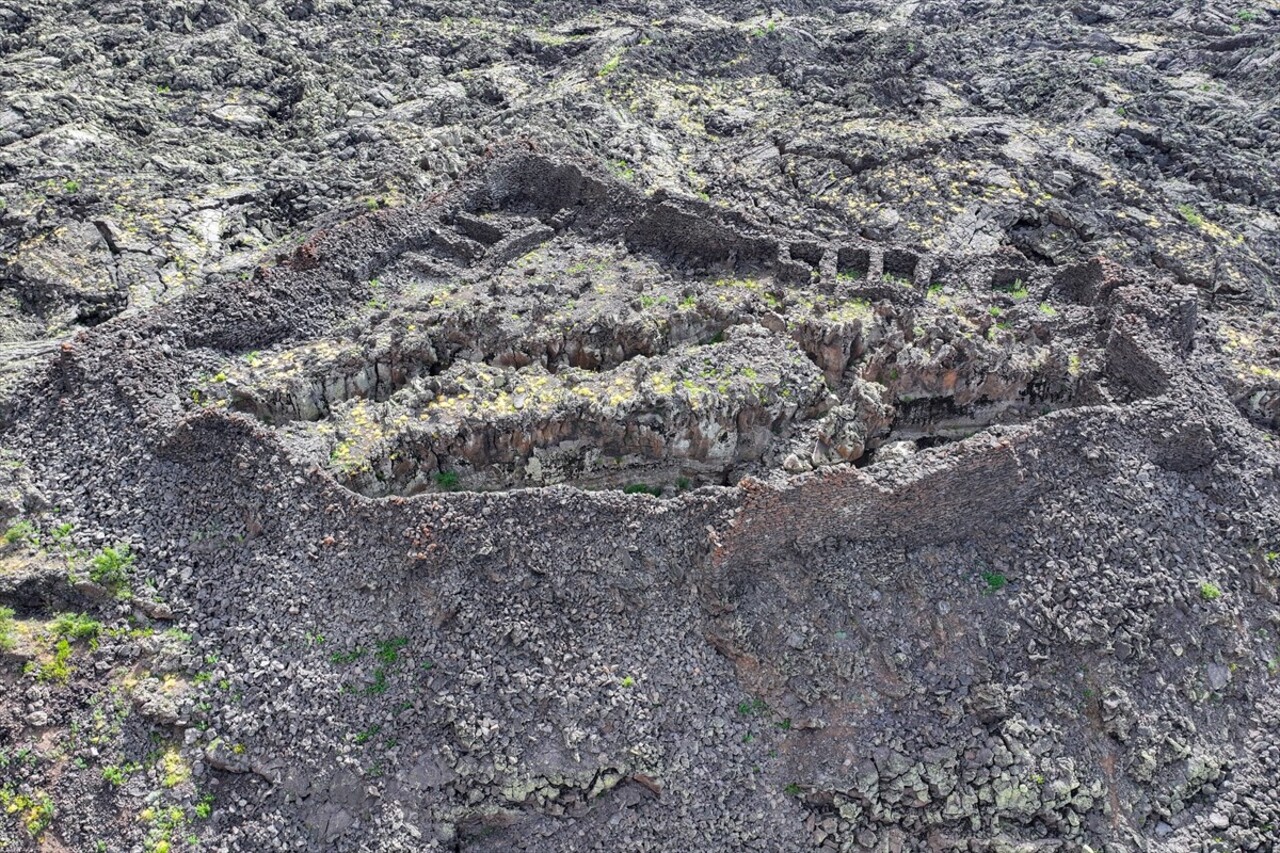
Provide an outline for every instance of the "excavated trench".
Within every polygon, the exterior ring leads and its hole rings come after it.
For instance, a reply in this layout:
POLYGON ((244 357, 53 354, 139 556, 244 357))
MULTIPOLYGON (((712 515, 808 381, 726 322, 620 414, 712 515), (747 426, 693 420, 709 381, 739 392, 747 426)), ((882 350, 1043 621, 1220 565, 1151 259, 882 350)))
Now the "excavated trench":
POLYGON ((412 494, 435 489, 494 490, 567 483, 586 488, 627 488, 669 494, 693 487, 843 464, 863 465, 1077 405, 1144 396, 1159 391, 1163 377, 1143 374, 1138 349, 1115 338, 1113 296, 1124 283, 1098 262, 1057 269, 1038 267, 1019 256, 955 259, 871 244, 831 244, 768 234, 710 205, 660 196, 644 199, 574 168, 538 161, 528 172, 503 172, 425 231, 389 252, 364 285, 367 301, 339 336, 262 353, 246 353, 201 385, 202 400, 252 414, 324 460, 339 482, 366 495, 412 494))

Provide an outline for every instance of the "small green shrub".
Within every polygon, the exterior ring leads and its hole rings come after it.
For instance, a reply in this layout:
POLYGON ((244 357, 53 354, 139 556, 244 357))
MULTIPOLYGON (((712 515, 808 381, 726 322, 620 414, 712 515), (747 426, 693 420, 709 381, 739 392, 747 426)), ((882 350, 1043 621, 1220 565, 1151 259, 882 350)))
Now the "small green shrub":
POLYGON ((56 618, 51 627, 54 635, 74 642, 84 640, 92 642, 97 640, 102 628, 101 623, 83 614, 62 613, 56 618))
POLYGON ((53 659, 43 663, 31 661, 24 666, 24 673, 35 676, 38 681, 45 682, 66 683, 69 679, 71 670, 69 663, 71 655, 71 647, 69 642, 65 637, 58 640, 55 646, 53 659))
POLYGON ((202 820, 207 820, 211 816, 214 799, 212 795, 205 795, 197 804, 194 809, 196 817, 202 820))
POLYGON ((116 589, 124 585, 136 559, 125 544, 106 548, 93 557, 89 570, 90 579, 96 583, 109 588, 116 589))
POLYGON ((55 526, 51 532, 51 537, 53 541, 61 550, 66 551, 72 549, 71 535, 74 529, 74 525, 69 522, 55 526))
POLYGON ((102 775, 104 780, 113 785, 118 786, 123 785, 130 775, 141 770, 141 765, 136 763, 129 763, 124 765, 111 765, 107 766, 102 769, 102 775))
POLYGON ((31 521, 21 520, 10 526, 6 531, 3 538, 6 544, 26 543, 39 546, 39 531, 31 521))

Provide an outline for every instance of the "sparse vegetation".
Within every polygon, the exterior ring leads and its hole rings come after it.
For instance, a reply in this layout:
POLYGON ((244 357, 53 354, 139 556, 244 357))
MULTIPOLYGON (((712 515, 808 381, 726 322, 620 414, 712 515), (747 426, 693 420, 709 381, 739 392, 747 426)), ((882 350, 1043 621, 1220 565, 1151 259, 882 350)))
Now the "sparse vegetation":
POLYGON ((149 826, 143 848, 149 853, 172 853, 175 839, 179 837, 188 821, 185 810, 178 806, 159 807, 151 806, 144 809, 139 815, 140 820, 149 826))
POLYGON ((622 53, 616 53, 607 60, 597 72, 597 76, 601 78, 606 77, 616 71, 620 65, 622 57, 622 53))
POLYGON ((66 552, 73 550, 73 545, 71 539, 71 535, 74 530, 74 525, 69 522, 65 522, 54 527, 50 533, 50 537, 59 550, 66 552))
POLYGON ((198 802, 194 808, 195 816, 201 820, 205 820, 209 819, 212 813, 214 799, 213 795, 205 794, 198 802))
POLYGON ((162 783, 165 788, 173 788, 185 782, 191 778, 191 766, 181 754, 176 745, 170 745, 163 753, 158 764, 158 768, 162 777, 162 783))
POLYGON ((6 544, 29 544, 35 546, 39 546, 39 530, 32 522, 25 520, 20 520, 11 525, 6 531, 3 538, 6 544))
POLYGON ((331 654, 330 659, 333 664, 343 665, 351 663, 363 657, 366 652, 363 648, 358 647, 348 652, 335 652, 331 654))
POLYGON ((12 608, 4 607, 0 607, 0 651, 8 651, 13 649, 16 645, 14 616, 14 612, 12 608))
POLYGON ((623 180, 630 181, 634 180, 635 176, 635 170, 624 160, 614 160, 611 165, 612 170, 615 175, 623 180))
POLYGON ((93 557, 89 569, 89 576, 92 581, 116 592, 126 584, 135 560, 127 545, 118 545, 113 547, 106 547, 93 557))
POLYGON ((52 657, 44 660, 30 661, 24 666, 24 673, 35 677, 38 681, 64 684, 69 680, 71 671, 70 662, 72 651, 70 642, 64 637, 56 640, 53 648, 52 657))
POLYGON ((1186 222, 1192 226, 1198 228, 1204 228, 1206 219, 1189 204, 1182 204, 1177 207, 1179 213, 1186 222))
POLYGON ((404 637, 397 637, 379 642, 375 655, 377 659, 385 664, 390 665, 394 664, 398 661, 400 651, 408 645, 408 639, 404 637))
POLYGON ((18 793, 10 786, 0 787, 0 806, 6 813, 16 816, 28 835, 33 839, 38 839, 52 823, 56 814, 56 810, 53 800, 48 794, 38 791, 30 795, 18 793))
POLYGON ((112 785, 117 786, 123 785, 130 775, 137 772, 142 769, 141 765, 136 763, 127 763, 122 765, 110 765, 103 767, 102 772, 103 779, 112 785))
POLYGON ((54 635, 72 641, 87 641, 95 645, 102 628, 101 623, 83 614, 61 613, 54 621, 51 626, 51 630, 54 635))

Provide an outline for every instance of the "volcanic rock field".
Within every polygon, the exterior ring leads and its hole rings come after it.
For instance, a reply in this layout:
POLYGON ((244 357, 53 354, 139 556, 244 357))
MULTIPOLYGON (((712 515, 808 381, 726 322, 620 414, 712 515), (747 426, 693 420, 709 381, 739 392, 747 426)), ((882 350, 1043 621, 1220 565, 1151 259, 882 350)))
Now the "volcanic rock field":
POLYGON ((1227 853, 1280 850, 1280 13, 1273 0, 625 2, 473 3, 421 0, 0 0, 0 851, 213 851, 876 851, 880 853, 1227 853))

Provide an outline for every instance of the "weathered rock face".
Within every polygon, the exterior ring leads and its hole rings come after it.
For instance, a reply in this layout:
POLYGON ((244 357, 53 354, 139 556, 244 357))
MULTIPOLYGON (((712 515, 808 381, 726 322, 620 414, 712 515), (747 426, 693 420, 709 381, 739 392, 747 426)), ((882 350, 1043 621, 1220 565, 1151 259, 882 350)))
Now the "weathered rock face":
MULTIPOLYGON (((341 480, 364 494, 410 494, 442 486, 487 489, 556 484, 678 489, 777 471, 865 461, 885 440, 945 441, 964 437, 992 424, 1022 422, 1064 407, 1150 396, 1168 385, 1165 375, 1129 375, 1151 358, 1116 340, 1115 316, 1131 305, 1146 312, 1147 346, 1183 349, 1196 311, 1190 293, 1166 289, 1159 300, 1121 271, 1095 262, 1059 270, 1005 267, 1003 258, 960 261, 890 247, 826 245, 754 228, 703 204, 666 199, 647 201, 619 182, 534 154, 496 163, 441 206, 385 215, 377 228, 402 233, 353 284, 368 296, 363 312, 332 339, 249 352, 222 367, 193 393, 195 403, 247 410, 319 451, 341 480)), ((330 250, 308 243, 293 260, 303 275, 330 250)), ((324 240, 335 247, 345 239, 340 229, 324 240)))
POLYGON ((1264 10, 1161 5, 787 3, 779 10, 732 6, 294 2, 0 3, 0 609, 0 682, 0 845, 23 850, 367 850, 1270 851, 1279 840, 1280 508, 1274 297, 1274 16, 1264 10))

